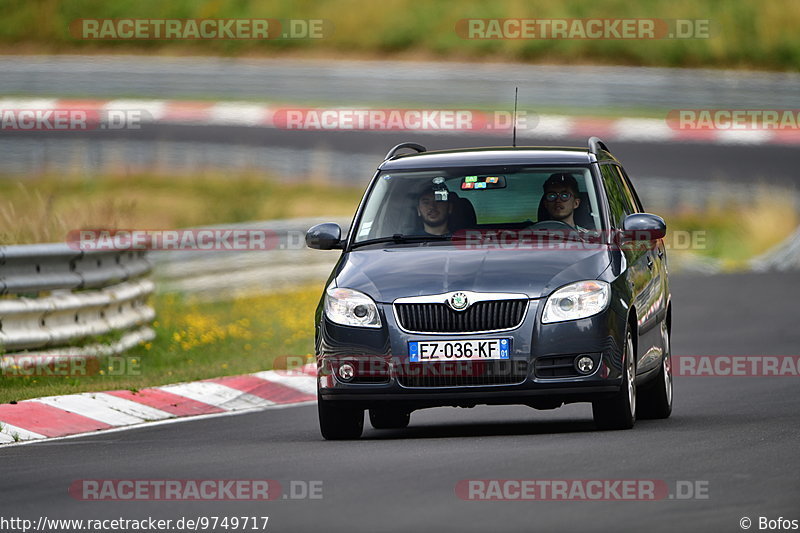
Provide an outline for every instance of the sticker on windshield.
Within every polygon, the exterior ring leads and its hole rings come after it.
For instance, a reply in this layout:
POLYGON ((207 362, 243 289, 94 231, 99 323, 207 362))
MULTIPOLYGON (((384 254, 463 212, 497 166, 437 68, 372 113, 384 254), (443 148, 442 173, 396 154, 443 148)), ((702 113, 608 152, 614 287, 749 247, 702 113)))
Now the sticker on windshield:
POLYGON ((372 225, 372 221, 368 222, 364 222, 359 233, 358 237, 363 237, 368 235, 371 229, 372 225))
POLYGON ((484 176, 465 176, 462 178, 461 187, 462 190, 473 189, 489 189, 506 188, 506 180, 505 176, 499 175, 486 175, 484 176))

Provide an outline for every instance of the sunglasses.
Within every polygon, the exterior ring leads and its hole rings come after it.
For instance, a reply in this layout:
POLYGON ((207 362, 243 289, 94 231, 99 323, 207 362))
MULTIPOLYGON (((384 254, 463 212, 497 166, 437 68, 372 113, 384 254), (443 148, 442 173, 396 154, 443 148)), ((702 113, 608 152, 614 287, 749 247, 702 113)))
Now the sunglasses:
POLYGON ((553 202, 558 199, 562 201, 566 201, 573 197, 573 193, 569 192, 565 192, 557 193, 555 192, 545 193, 545 200, 549 202, 553 202))

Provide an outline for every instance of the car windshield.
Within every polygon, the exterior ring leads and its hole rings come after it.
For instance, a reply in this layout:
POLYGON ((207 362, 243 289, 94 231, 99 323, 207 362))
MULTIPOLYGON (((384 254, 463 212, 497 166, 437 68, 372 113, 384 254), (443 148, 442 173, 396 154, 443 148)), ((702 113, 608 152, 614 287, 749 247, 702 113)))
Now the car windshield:
POLYGON ((507 166, 502 168, 472 167, 456 167, 432 170, 382 171, 367 198, 354 238, 355 243, 384 239, 405 242, 427 240, 445 240, 463 230, 523 229, 542 230, 573 230, 582 235, 602 230, 599 205, 590 168, 580 166, 507 166))

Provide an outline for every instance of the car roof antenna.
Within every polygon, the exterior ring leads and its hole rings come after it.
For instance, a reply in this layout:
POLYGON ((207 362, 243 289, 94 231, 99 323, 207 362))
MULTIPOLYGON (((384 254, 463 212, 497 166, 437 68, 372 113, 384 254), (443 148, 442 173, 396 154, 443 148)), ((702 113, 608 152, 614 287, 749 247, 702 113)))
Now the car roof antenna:
POLYGON ((517 118, 517 109, 518 89, 518 85, 515 89, 515 97, 514 108, 512 129, 512 147, 516 147, 516 140, 517 118))

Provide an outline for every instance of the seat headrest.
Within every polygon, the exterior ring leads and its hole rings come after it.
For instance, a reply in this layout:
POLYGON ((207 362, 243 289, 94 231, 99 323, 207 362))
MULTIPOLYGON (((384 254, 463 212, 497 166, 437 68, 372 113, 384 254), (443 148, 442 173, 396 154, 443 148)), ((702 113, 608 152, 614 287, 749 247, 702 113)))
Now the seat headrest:
POLYGON ((453 206, 449 221, 449 227, 451 232, 462 230, 467 228, 474 227, 477 223, 476 213, 473 205, 468 199, 459 197, 455 192, 450 192, 450 200, 453 206))

